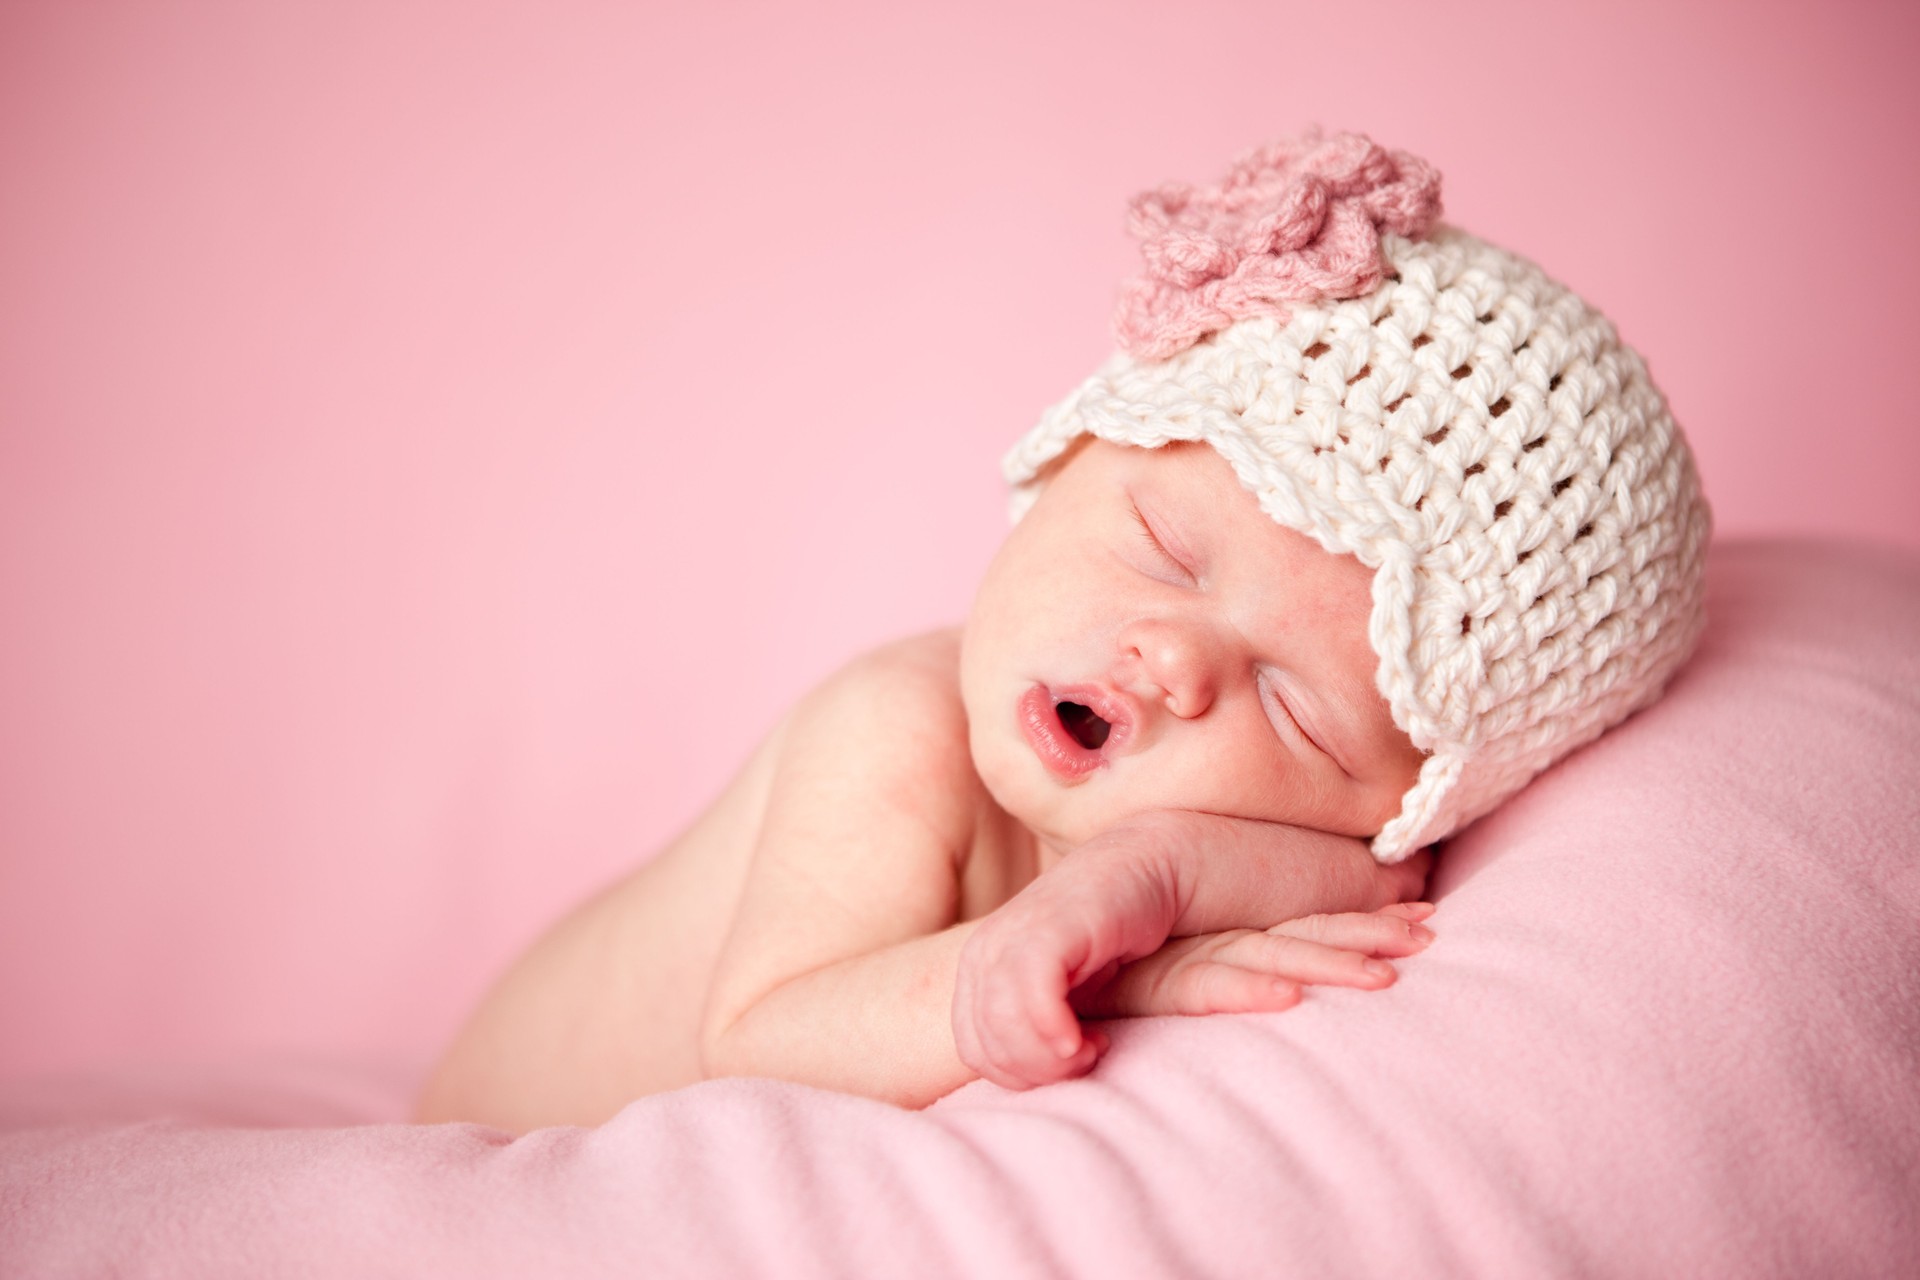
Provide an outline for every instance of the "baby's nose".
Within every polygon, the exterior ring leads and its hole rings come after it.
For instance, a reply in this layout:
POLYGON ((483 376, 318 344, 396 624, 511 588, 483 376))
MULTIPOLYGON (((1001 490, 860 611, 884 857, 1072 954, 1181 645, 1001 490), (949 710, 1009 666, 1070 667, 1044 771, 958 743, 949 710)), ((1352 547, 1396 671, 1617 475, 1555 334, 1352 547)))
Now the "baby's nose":
POLYGON ((1143 619, 1129 625, 1121 635, 1121 683, 1134 685, 1138 693, 1161 701, 1175 716, 1190 719, 1206 713, 1218 694, 1217 644, 1204 630, 1167 619, 1143 619))

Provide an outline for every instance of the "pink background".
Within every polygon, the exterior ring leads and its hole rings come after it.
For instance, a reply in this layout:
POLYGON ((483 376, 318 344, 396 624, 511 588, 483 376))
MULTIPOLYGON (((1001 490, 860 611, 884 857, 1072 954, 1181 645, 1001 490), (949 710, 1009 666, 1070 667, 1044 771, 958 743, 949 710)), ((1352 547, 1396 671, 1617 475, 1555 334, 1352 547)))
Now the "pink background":
POLYGON ((141 1059, 425 1057, 497 967, 571 900, 640 859, 690 818, 797 693, 861 646, 958 617, 1003 525, 998 453, 1107 351, 1106 310, 1131 254, 1119 230, 1125 197, 1164 178, 1206 179, 1248 144, 1316 120, 1424 153, 1446 173, 1450 218, 1533 256, 1599 303, 1646 355, 1696 444, 1724 537, 1792 531, 1920 544, 1911 366, 1919 342, 1920 12, 1907 4, 1360 4, 687 6, 14 2, 0 7, 0 1076, 141 1059))

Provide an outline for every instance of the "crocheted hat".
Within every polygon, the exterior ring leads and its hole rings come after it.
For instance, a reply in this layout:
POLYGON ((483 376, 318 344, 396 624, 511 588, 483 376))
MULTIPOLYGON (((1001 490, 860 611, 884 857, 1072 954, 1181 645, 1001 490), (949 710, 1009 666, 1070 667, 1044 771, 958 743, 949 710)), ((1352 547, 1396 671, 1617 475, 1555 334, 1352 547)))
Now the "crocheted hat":
POLYGON ((1135 199, 1130 216, 1148 271, 1125 287, 1114 326, 1123 350, 1049 413, 1005 458, 1017 518, 1033 500, 1044 472, 1082 433, 1137 447, 1201 440, 1218 450, 1272 518, 1374 569, 1369 637, 1380 660, 1376 680, 1397 724, 1428 756, 1399 813, 1372 842, 1376 858, 1393 863, 1491 810, 1547 766, 1656 698, 1703 628, 1702 563, 1711 520, 1689 452, 1642 360, 1591 305, 1520 257, 1440 223, 1439 174, 1421 160, 1354 135, 1308 136, 1248 153, 1217 187, 1166 186, 1135 199))

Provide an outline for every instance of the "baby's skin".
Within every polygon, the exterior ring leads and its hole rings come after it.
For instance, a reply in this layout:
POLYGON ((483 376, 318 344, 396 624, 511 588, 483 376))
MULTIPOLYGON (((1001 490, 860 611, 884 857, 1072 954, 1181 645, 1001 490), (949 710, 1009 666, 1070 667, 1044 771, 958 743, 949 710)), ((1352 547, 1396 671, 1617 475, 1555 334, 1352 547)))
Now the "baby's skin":
POLYGON ((1088 441, 1068 455, 991 564, 965 626, 893 644, 857 660, 799 702, 709 810, 665 851, 561 921, 515 964, 473 1015, 427 1086, 420 1118, 478 1120, 516 1131, 557 1123, 599 1123, 636 1097, 720 1076, 768 1076, 920 1107, 979 1076, 1019 1089, 1084 1074, 1108 1046, 1100 1019, 1287 1009, 1310 983, 1380 989, 1395 980, 1389 963, 1426 946, 1425 855, 1382 868, 1366 843, 1396 812, 1422 761, 1373 685, 1369 570, 1272 521, 1213 449, 1189 444, 1146 450, 1088 441))

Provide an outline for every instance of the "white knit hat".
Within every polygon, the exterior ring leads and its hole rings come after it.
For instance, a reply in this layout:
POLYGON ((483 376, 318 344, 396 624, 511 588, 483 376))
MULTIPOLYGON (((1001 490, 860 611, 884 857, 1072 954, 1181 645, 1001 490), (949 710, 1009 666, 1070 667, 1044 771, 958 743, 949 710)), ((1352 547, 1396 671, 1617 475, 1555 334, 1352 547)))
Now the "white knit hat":
POLYGON ((1273 519, 1375 569, 1369 635, 1380 662, 1376 680, 1395 721, 1428 756, 1399 813, 1372 842, 1380 861, 1395 862, 1491 810, 1553 762, 1657 698, 1704 626, 1702 570, 1710 519, 1687 446, 1639 357, 1593 307, 1522 258, 1439 223, 1438 175, 1418 160, 1353 135, 1311 136, 1248 154, 1217 188, 1165 187, 1134 202, 1132 227, 1144 240, 1149 273, 1129 286, 1115 327, 1125 347, 1026 435, 1004 460, 1017 516, 1032 502, 1044 470, 1082 433, 1141 448, 1192 439, 1216 448, 1273 519))

